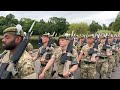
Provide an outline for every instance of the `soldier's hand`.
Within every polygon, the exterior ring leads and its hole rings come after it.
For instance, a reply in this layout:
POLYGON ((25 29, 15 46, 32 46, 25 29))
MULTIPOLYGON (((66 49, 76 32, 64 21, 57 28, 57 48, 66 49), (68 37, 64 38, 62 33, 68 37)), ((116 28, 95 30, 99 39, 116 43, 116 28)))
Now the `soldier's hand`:
POLYGON ((45 59, 43 56, 40 61, 42 62, 46 60, 45 59))
POLYGON ((44 79, 44 75, 45 77, 44 73, 42 73, 39 75, 39 79, 44 79))
POLYGON ((69 72, 64 72, 63 75, 66 79, 67 78, 69 77, 69 72))

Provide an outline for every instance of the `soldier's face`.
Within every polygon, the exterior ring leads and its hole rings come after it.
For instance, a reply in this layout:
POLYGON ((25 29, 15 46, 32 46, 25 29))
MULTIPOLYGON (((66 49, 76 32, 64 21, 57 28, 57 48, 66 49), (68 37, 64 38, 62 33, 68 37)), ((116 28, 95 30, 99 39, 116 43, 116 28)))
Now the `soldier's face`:
POLYGON ((108 42, 111 43, 112 42, 112 38, 108 38, 108 42))
POLYGON ((78 39, 78 38, 76 37, 74 38, 77 43, 78 39))
POLYGON ((4 49, 8 50, 12 50, 16 48, 16 46, 17 46, 15 41, 16 37, 13 35, 8 34, 4 34, 2 38, 2 45, 4 49))
POLYGON ((115 39, 116 40, 117 40, 116 36, 115 39))
POLYGON ((101 43, 105 43, 105 39, 101 39, 101 43))
POLYGON ((79 39, 82 41, 80 42, 84 42, 84 38, 79 39))
POLYGON ((62 38, 60 39, 59 40, 59 45, 62 47, 66 46, 66 44, 67 46, 69 42, 70 41, 62 38))
POLYGON ((88 38, 87 40, 88 44, 92 44, 94 42, 94 38, 88 38))
POLYGON ((42 38, 42 42, 45 43, 49 41, 49 38, 45 36, 40 37, 42 38))

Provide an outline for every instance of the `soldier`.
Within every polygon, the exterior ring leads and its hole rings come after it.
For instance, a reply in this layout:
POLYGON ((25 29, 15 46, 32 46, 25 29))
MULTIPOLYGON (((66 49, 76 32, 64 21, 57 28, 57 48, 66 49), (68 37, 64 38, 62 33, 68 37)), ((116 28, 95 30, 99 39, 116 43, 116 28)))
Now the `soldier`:
POLYGON ((81 49, 85 44, 85 37, 86 36, 82 35, 80 37, 80 41, 79 39, 77 46, 76 44, 75 48, 77 51, 79 55, 81 50, 81 49))
POLYGON ((77 34, 75 37, 74 35, 74 41, 73 45, 76 46, 77 46, 79 39, 77 34))
MULTIPOLYGON (((118 43, 116 43, 117 39, 116 36, 114 36, 112 44, 112 48, 113 56, 115 60, 115 66, 118 67, 119 59, 119 54, 117 46, 118 46, 118 43)), ((113 71, 114 71, 114 70, 113 69, 113 71)))
POLYGON ((106 49, 108 49, 102 46, 105 44, 105 36, 100 37, 101 41, 100 39, 101 43, 98 45, 98 49, 100 53, 99 61, 98 59, 97 63, 96 68, 98 72, 100 75, 100 79, 106 79, 107 78, 108 66, 108 57, 106 53, 106 49))
MULTIPOLYGON (((41 38, 42 40, 43 45, 40 47, 37 53, 33 58, 33 59, 35 62, 35 68, 37 75, 37 79, 39 75, 41 73, 42 73, 43 70, 46 65, 50 59, 54 49, 51 45, 50 42, 50 35, 48 34, 43 34, 41 38)), ((45 79, 50 79, 51 78, 52 68, 52 66, 48 71, 47 69, 47 73, 45 75, 45 79)))
MULTIPOLYGON (((108 71, 108 78, 111 78, 112 72, 113 71, 115 71, 115 59, 112 54, 112 52, 109 48, 108 53, 110 52, 111 53, 107 56, 109 57, 108 64, 109 64, 108 71)), ((110 46, 111 45, 112 46, 111 42, 112 44, 112 38, 109 34, 108 39, 108 45, 110 46)))
MULTIPOLYGON (((24 35, 23 30, 19 30, 21 31, 19 33, 18 30, 16 27, 8 27, 10 28, 6 28, 3 32, 4 36, 3 34, 2 43, 3 43, 2 45, 5 50, 7 50, 7 52, 2 59, 0 63, 5 63, 10 61, 10 58, 14 53, 18 45, 22 42, 24 35)), ((18 72, 15 76, 11 77, 14 79, 16 78, 19 79, 34 79, 35 77, 34 65, 32 61, 32 58, 26 50, 25 50, 21 57, 16 65, 16 67, 15 67, 18 72)))
POLYGON ((70 43, 70 38, 68 36, 62 35, 64 36, 60 36, 59 39, 59 46, 54 52, 51 59, 49 61, 46 66, 42 72, 39 77, 40 79, 44 78, 46 71, 54 64, 52 63, 56 63, 57 68, 56 71, 56 79, 71 79, 72 77, 73 72, 77 69, 78 65, 77 64, 77 60, 75 59, 78 55, 76 50, 73 48, 72 47, 72 52, 68 52, 67 50, 68 46, 70 43), (66 55, 68 57, 63 57, 66 55), (73 65, 72 62, 75 62, 73 65))
POLYGON ((89 52, 90 48, 93 48, 94 42, 93 44, 94 40, 94 36, 90 35, 88 35, 87 42, 87 44, 86 45, 82 47, 81 52, 79 55, 78 60, 80 61, 81 59, 81 63, 80 74, 81 79, 95 79, 96 75, 96 59, 95 58, 93 59, 92 60, 90 55, 88 55, 88 50, 89 52))

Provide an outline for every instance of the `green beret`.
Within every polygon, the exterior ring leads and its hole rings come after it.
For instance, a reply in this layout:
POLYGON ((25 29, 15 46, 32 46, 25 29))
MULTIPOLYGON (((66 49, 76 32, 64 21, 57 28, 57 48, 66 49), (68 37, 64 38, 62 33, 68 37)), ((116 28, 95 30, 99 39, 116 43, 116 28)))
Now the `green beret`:
POLYGON ((88 35, 87 38, 94 38, 94 36, 92 35, 88 35))
POLYGON ((81 35, 80 38, 85 38, 85 36, 83 35, 81 35))
POLYGON ((70 40, 70 37, 68 36, 62 35, 58 38, 60 39, 61 38, 68 40, 70 40))
POLYGON ((105 36, 101 36, 100 39, 105 39, 106 37, 105 36))
POLYGON ((48 33, 41 35, 49 38, 51 37, 49 33, 48 33))
POLYGON ((12 34, 22 36, 24 36, 24 34, 23 30, 20 30, 19 34, 18 31, 16 27, 10 27, 6 28, 3 32, 3 34, 8 33, 8 34, 12 34))

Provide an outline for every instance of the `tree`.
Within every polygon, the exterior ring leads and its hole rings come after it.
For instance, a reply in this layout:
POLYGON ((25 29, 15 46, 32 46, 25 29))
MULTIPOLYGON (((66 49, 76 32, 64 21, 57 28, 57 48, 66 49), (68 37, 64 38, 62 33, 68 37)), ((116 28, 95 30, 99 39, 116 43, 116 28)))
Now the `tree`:
POLYGON ((91 24, 89 26, 90 29, 88 30, 92 33, 95 33, 96 32, 100 29, 102 29, 102 26, 98 24, 99 23, 94 21, 94 19, 91 24))
POLYGON ((29 18, 21 18, 19 22, 21 24, 24 31, 24 32, 28 32, 28 31, 30 28, 34 20, 32 20, 29 18))
POLYGON ((112 27, 113 31, 117 31, 117 33, 120 29, 120 12, 119 12, 116 18, 114 24, 113 22, 112 27))
POLYGON ((108 27, 108 30, 112 30, 113 26, 112 28, 114 22, 111 22, 108 27))
POLYGON ((48 25, 53 28, 52 29, 51 32, 52 30, 52 34, 54 31, 59 35, 60 35, 64 33, 68 30, 69 23, 67 22, 65 18, 52 17, 50 18, 49 19, 48 25))
POLYGON ((82 23, 78 23, 70 24, 69 28, 70 29, 66 32, 69 33, 71 34, 72 32, 73 30, 76 35, 84 34, 88 34, 87 33, 89 29, 89 27, 87 23, 81 22, 82 23))
POLYGON ((103 23, 102 29, 107 30, 108 29, 106 25, 104 24, 103 23))
POLYGON ((16 18, 15 17, 14 15, 10 13, 11 14, 6 15, 6 24, 7 26, 11 26, 12 24, 12 20, 16 18))

